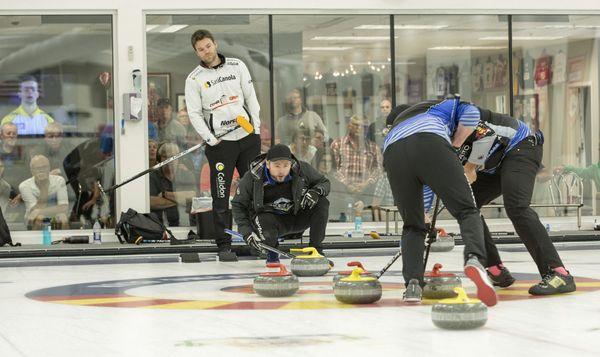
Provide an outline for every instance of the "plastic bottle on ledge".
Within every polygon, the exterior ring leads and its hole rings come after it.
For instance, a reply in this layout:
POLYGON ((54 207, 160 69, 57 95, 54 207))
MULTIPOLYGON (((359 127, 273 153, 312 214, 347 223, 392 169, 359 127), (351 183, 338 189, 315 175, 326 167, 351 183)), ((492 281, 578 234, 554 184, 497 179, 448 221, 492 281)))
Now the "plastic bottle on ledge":
POLYGON ((360 215, 356 215, 354 221, 354 229, 352 232, 352 237, 355 238, 362 238, 364 235, 364 233, 362 229, 362 218, 360 215))
POLYGON ((362 227, 362 209, 356 208, 354 211, 354 229, 352 232, 352 237, 355 238, 362 238, 364 237, 364 233, 362 227))
POLYGON ((99 220, 96 220, 93 226, 93 243, 96 244, 101 244, 101 226, 99 220))
POLYGON ((348 203, 346 208, 345 213, 346 222, 352 222, 353 220, 353 212, 352 203, 348 203))
POLYGON ((42 229, 42 237, 43 239, 42 244, 45 245, 51 245, 52 241, 51 236, 51 221, 48 217, 43 220, 42 229))

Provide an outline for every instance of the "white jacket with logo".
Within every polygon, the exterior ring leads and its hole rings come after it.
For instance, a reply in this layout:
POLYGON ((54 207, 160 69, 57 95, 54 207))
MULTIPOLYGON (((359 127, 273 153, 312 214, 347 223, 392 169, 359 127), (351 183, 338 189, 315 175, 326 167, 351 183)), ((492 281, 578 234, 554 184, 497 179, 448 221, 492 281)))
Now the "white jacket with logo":
MULTIPOLYGON (((220 54, 221 64, 213 68, 207 68, 201 64, 190 73, 185 84, 185 95, 186 105, 191 122, 195 129, 209 145, 214 145, 217 141, 216 137, 236 126, 236 116, 243 116, 251 122, 254 128, 254 133, 260 134, 260 121, 259 114, 260 108, 252 82, 252 79, 246 66, 241 60, 233 58, 226 58, 220 54)), ((220 139, 224 140, 236 141, 248 135, 246 131, 240 128, 220 139)))

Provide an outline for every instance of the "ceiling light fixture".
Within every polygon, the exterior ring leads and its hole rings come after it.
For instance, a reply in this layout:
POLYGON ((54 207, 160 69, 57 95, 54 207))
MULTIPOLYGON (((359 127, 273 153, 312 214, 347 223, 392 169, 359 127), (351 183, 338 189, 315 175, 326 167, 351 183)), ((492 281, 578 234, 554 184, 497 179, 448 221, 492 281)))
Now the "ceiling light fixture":
POLYGON ((185 28, 189 26, 187 25, 171 25, 167 27, 166 28, 159 31, 161 33, 173 33, 185 28))
POLYGON ((377 41, 381 40, 385 41, 389 41, 389 36, 316 36, 310 40, 321 41, 377 41))
MULTIPOLYGON (((420 25, 416 24, 412 25, 408 24, 401 24, 397 25, 394 25, 394 29, 403 30, 437 30, 449 27, 447 25, 420 25)), ((355 29, 364 30, 389 30, 390 26, 388 25, 379 25, 367 24, 365 25, 361 25, 353 28, 355 29)))

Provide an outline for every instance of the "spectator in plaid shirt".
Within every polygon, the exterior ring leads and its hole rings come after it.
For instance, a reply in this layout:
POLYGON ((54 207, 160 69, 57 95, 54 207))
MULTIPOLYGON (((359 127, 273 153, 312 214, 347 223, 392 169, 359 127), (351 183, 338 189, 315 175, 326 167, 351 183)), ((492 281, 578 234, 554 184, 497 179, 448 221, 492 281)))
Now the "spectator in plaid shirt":
POLYGON ((372 187, 382 173, 382 161, 381 154, 375 143, 365 140, 364 131, 364 118, 355 115, 350 118, 348 126, 348 132, 346 136, 334 140, 331 145, 334 162, 337 169, 333 177, 342 183, 348 193, 361 200, 365 199, 368 192, 372 191, 372 187))

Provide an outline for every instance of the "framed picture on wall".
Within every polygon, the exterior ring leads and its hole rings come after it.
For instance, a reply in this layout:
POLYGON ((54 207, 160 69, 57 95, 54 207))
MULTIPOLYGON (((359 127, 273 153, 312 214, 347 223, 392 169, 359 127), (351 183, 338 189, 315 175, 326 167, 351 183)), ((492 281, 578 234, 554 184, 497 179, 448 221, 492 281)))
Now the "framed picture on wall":
POLYGON ((159 98, 165 98, 170 99, 170 73, 148 73, 148 92, 150 97, 155 95, 159 98))
POLYGON ((176 112, 178 112, 184 108, 186 107, 185 100, 185 94, 179 93, 177 94, 176 95, 176 112))

